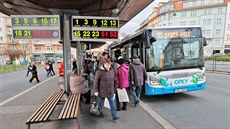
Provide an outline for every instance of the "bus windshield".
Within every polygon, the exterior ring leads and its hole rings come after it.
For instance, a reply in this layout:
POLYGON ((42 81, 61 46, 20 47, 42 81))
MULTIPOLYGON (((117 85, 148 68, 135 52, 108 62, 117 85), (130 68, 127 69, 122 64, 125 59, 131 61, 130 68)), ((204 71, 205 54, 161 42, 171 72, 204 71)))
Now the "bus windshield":
POLYGON ((156 42, 151 43, 150 48, 146 48, 146 67, 147 71, 153 71, 161 69, 169 69, 167 70, 174 69, 180 69, 192 67, 199 67, 203 66, 203 46, 201 42, 200 37, 190 37, 186 38, 177 37, 173 38, 156 38, 156 42))

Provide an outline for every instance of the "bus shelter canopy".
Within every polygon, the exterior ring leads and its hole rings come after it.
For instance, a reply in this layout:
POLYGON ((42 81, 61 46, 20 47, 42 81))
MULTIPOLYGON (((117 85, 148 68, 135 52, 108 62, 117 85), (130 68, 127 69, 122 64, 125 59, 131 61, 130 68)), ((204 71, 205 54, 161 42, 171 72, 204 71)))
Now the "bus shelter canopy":
POLYGON ((136 15, 152 2, 155 0, 141 0, 143 1, 137 0, 0 0, 0 12, 1 12, 7 15, 48 15, 57 14, 58 10, 63 9, 76 11, 78 16, 96 16, 115 17, 119 17, 120 21, 120 27, 122 26, 136 15))

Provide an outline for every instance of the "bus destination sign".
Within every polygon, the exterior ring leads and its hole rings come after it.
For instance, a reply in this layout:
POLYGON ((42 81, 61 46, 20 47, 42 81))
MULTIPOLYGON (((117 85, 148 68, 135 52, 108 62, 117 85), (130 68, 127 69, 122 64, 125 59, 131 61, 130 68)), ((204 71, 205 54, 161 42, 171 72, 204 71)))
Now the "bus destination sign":
POLYGON ((180 38, 188 38, 197 37, 195 38, 199 37, 199 36, 201 32, 199 32, 196 28, 192 29, 183 29, 179 28, 177 29, 173 29, 169 30, 159 29, 157 31, 153 31, 152 33, 153 37, 155 37, 157 39, 165 39, 180 38))
POLYGON ((75 41, 113 41, 118 40, 119 22, 119 21, 118 17, 100 17, 82 16, 72 16, 72 40, 75 41))
POLYGON ((59 15, 12 15, 11 17, 13 34, 13 38, 17 40, 21 40, 42 39, 50 40, 52 39, 56 40, 60 40, 60 19, 59 15))

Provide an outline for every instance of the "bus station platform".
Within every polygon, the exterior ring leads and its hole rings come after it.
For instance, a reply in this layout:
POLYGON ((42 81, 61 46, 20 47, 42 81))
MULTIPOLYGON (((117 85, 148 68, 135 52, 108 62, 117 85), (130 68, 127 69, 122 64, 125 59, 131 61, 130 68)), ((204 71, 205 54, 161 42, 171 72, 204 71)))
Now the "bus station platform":
MULTIPOLYGON (((58 77, 55 76, 50 79, 37 84, 24 92, 23 94, 18 95, 4 104, 0 105, 0 121, 1 129, 26 129, 26 122, 30 117, 54 91, 60 90, 57 84, 58 77)), ((112 120, 112 119, 109 109, 104 108, 105 117, 101 118, 96 117, 89 115, 89 104, 83 104, 83 111, 79 118, 81 126, 81 129, 141 129, 139 128, 148 129, 163 129, 163 127, 154 119, 140 106, 134 107, 131 100, 128 106, 126 111, 122 111, 116 112, 120 118, 116 121, 112 120)), ((77 129, 76 120, 62 120, 64 121, 59 121, 40 123, 31 125, 31 129, 77 129)), ((54 111, 52 115, 59 115, 60 111, 58 106, 54 111)))

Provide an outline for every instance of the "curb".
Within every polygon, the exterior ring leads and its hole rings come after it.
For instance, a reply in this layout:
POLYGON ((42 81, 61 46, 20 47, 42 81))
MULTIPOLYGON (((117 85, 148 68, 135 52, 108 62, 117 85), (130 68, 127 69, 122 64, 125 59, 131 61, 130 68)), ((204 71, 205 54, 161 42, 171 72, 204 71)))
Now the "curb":
POLYGON ((162 117, 156 112, 148 106, 144 102, 140 101, 139 105, 153 118, 164 128, 167 129, 177 129, 175 127, 162 117))

